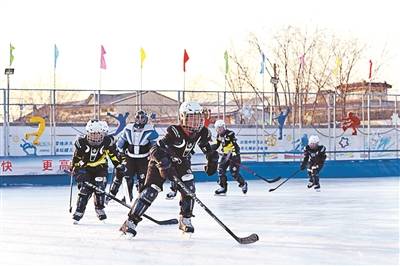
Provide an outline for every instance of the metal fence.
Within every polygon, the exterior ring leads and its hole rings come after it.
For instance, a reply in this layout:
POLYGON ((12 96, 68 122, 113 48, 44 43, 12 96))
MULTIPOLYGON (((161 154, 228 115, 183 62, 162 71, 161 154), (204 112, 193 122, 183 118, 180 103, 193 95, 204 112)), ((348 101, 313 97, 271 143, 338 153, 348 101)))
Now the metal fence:
POLYGON ((49 146, 40 154, 53 155, 65 154, 65 149, 61 153, 57 147, 63 137, 77 134, 83 131, 83 127, 89 119, 96 118, 107 121, 115 130, 127 123, 133 121, 135 112, 142 108, 151 116, 151 122, 159 128, 177 122, 179 105, 185 100, 198 101, 210 114, 211 124, 217 119, 223 119, 236 133, 243 147, 241 152, 256 160, 268 160, 275 155, 293 153, 285 159, 295 158, 306 142, 305 135, 318 134, 328 149, 331 159, 337 159, 338 154, 353 152, 363 154, 362 158, 371 158, 371 154, 380 153, 399 158, 399 127, 400 123, 398 112, 400 96, 379 93, 347 94, 343 97, 331 91, 315 94, 290 94, 286 93, 274 94, 265 92, 187 91, 139 91, 69 90, 53 89, 47 90, 29 89, 1 89, 0 102, 2 106, 0 113, 1 125, 1 156, 31 155, 27 152, 20 154, 15 151, 24 145, 30 147, 49 146), (357 138, 351 127, 345 130, 344 121, 350 111, 361 121, 356 128, 357 138), (353 141, 352 149, 346 149, 346 142, 353 141), (68 130, 73 127, 76 132, 68 130), (246 142, 251 142, 252 148, 246 142), (42 144, 46 140, 46 145, 42 144))

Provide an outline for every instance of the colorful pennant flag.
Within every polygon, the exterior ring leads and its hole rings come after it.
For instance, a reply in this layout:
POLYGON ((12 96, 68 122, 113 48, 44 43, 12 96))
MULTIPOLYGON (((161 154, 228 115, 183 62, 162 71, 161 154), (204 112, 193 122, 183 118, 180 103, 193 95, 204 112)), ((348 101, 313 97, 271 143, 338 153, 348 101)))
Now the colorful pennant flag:
POLYGON ((183 71, 186 72, 186 63, 189 59, 188 53, 187 53, 186 49, 184 49, 183 64, 183 71))
POLYGON ((55 43, 54 48, 54 69, 56 69, 58 56, 59 56, 59 51, 57 46, 55 43))
POLYGON ((264 74, 265 66, 265 55, 262 51, 261 54, 261 58, 262 56, 261 60, 262 58, 261 63, 260 74, 264 74))
POLYGON ((105 49, 104 48, 102 44, 101 46, 101 54, 100 67, 101 69, 105 69, 107 68, 106 63, 104 56, 106 53, 105 49))
POLYGON ((227 74, 229 70, 229 61, 228 63, 229 59, 229 56, 227 51, 224 52, 225 66, 225 74, 227 74))
POLYGON ((140 52, 141 64, 141 68, 143 68, 143 64, 145 59, 146 59, 146 54, 144 49, 142 48, 140 48, 140 52))
POLYGON ((336 66, 334 70, 333 69, 333 74, 336 76, 339 74, 342 63, 342 61, 340 57, 338 57, 340 56, 336 57, 336 66))
POLYGON ((10 43, 10 53, 9 57, 10 65, 11 66, 14 60, 13 50, 16 48, 10 43))

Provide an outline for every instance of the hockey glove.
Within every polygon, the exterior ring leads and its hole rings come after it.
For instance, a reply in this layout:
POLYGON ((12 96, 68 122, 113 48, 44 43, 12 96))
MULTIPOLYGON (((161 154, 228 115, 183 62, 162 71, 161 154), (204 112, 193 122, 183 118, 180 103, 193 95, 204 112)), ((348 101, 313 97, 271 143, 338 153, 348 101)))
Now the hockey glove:
POLYGON ((126 163, 124 162, 120 164, 115 167, 116 171, 117 171, 122 174, 125 174, 127 171, 126 163))
POLYGON ((75 178, 76 182, 86 182, 90 181, 90 178, 87 173, 86 169, 80 168, 74 168, 73 172, 72 173, 73 177, 75 178))
POLYGON ((205 171, 209 177, 210 176, 213 175, 217 171, 218 163, 219 156, 217 151, 213 150, 206 154, 207 161, 207 165, 205 167, 205 171))

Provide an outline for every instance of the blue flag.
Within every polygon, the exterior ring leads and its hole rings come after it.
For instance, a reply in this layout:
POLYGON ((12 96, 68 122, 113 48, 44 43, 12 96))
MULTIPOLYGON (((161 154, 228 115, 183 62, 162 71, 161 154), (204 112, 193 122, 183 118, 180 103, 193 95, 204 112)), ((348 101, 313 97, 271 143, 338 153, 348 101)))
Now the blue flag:
POLYGON ((54 46, 54 69, 56 68, 57 64, 57 60, 59 55, 59 51, 56 44, 54 46))
POLYGON ((262 51, 261 53, 262 58, 261 65, 260 74, 264 74, 265 64, 265 55, 262 51))

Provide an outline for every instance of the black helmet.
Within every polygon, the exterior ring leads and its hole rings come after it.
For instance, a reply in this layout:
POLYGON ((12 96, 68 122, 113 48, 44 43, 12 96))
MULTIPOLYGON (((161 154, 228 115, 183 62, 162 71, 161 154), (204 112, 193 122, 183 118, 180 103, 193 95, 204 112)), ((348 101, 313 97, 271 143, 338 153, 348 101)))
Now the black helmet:
POLYGON ((135 119, 135 126, 141 128, 142 128, 146 125, 148 121, 148 117, 146 113, 142 110, 140 110, 136 112, 135 119))

